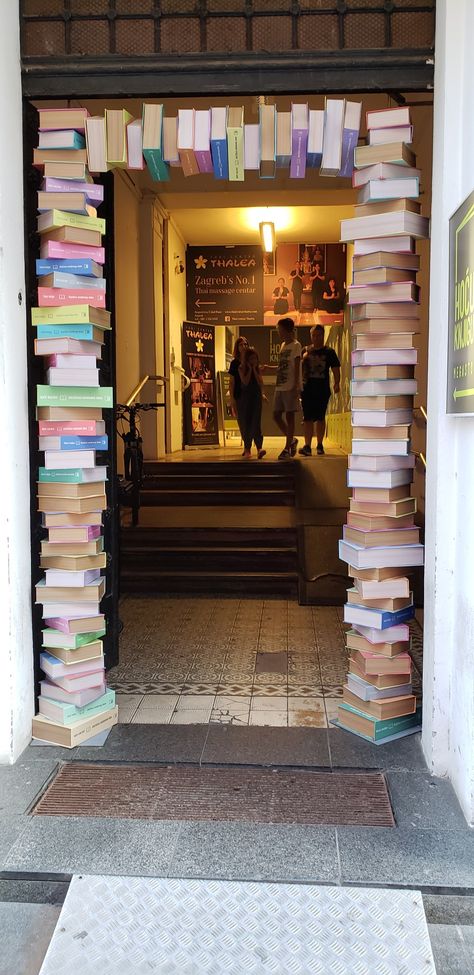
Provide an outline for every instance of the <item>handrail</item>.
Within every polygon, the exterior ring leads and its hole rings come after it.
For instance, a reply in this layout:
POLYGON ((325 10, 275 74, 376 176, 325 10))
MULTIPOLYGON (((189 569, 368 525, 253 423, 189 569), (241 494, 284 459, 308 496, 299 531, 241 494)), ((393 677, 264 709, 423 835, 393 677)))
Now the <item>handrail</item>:
POLYGON ((426 470, 427 464, 425 456, 423 452, 415 452, 415 457, 421 461, 426 470))
POLYGON ((420 406, 419 409, 421 413, 425 420, 426 422, 428 419, 427 412, 423 406, 420 406))
POLYGON ((153 375, 149 374, 142 378, 142 379, 134 389, 128 398, 125 402, 125 406, 131 406, 143 388, 149 380, 159 381, 165 383, 169 381, 166 377, 159 375, 153 375))

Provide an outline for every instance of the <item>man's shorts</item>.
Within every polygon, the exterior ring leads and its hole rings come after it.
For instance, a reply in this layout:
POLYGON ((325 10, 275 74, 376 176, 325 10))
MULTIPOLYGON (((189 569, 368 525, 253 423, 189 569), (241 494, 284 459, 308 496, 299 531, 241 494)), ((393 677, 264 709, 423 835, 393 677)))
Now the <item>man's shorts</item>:
POLYGON ((301 401, 303 409, 304 420, 313 422, 318 421, 324 421, 330 396, 327 389, 317 389, 311 388, 311 384, 303 389, 301 396, 301 401))
POLYGON ((274 393, 273 410, 274 413, 289 413, 298 412, 300 409, 300 401, 298 392, 295 390, 280 390, 277 388, 274 393))

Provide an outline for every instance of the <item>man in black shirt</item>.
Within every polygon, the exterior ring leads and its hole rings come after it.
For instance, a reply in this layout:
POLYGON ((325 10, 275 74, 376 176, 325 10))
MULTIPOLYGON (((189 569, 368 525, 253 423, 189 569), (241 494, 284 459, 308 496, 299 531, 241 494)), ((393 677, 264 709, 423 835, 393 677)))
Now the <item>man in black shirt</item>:
POLYGON ((340 388, 340 362, 334 349, 324 345, 324 327, 316 324, 311 331, 312 346, 307 347, 302 359, 302 375, 303 387, 301 397, 304 417, 305 445, 299 452, 302 456, 310 456, 312 452, 311 447, 314 423, 316 423, 317 449, 317 454, 324 454, 323 442, 325 430, 325 418, 327 406, 331 395, 330 378, 330 369, 334 377, 333 393, 338 393, 340 388))

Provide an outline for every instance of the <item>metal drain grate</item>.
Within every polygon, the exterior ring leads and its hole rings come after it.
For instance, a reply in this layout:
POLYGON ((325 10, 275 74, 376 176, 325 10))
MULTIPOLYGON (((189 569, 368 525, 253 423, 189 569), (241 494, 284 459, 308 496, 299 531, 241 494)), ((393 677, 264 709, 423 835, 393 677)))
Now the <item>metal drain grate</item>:
POLYGON ((379 826, 390 827, 395 826, 384 774, 369 772, 347 773, 189 767, 160 767, 148 765, 105 765, 74 762, 63 765, 33 810, 36 815, 89 816, 115 818, 157 820, 222 821, 347 826, 379 826))

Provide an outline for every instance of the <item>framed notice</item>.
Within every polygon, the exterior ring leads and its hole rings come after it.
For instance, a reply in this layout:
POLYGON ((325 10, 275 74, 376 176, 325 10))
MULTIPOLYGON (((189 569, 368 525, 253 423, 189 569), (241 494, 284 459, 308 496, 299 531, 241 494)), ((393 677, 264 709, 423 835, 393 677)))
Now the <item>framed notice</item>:
POLYGON ((228 372, 221 371, 218 373, 220 397, 222 416, 222 428, 225 433, 233 432, 234 433, 239 433, 239 429, 237 420, 232 413, 230 395, 230 376, 228 372))
POLYGON ((446 413, 452 415, 474 415, 474 191, 452 216, 449 223, 449 300, 448 325, 447 390, 446 413))
POLYGON ((187 446, 211 445, 219 443, 217 412, 217 394, 215 364, 215 337, 213 325, 203 325, 185 321, 183 325, 182 336, 182 361, 184 370, 190 381, 190 385, 183 395, 184 419, 184 439, 187 446))
POLYGON ((240 326, 262 324, 263 320, 263 259, 261 247, 256 245, 243 245, 227 247, 223 245, 210 247, 188 247, 186 252, 187 290, 187 315, 189 320, 217 325, 236 325, 240 326))

